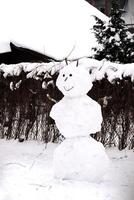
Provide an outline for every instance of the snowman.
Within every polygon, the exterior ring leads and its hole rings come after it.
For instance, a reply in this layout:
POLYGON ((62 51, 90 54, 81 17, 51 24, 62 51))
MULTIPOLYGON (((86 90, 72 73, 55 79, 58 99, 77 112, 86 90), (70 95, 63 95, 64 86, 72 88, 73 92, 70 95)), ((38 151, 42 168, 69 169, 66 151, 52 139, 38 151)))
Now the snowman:
POLYGON ((96 182, 101 181, 108 167, 109 160, 106 154, 102 143, 96 141, 89 135, 97 132, 101 130, 102 117, 100 105, 88 96, 87 97, 87 92, 92 88, 92 84, 90 76, 88 71, 80 66, 76 67, 76 63, 72 63, 61 70, 57 79, 56 84, 59 90, 63 93, 64 97, 57 103, 53 106, 50 115, 55 121, 56 125, 60 132, 65 138, 65 139, 56 149, 54 153, 53 164, 54 170, 54 174, 55 178, 62 179, 84 181, 96 182))

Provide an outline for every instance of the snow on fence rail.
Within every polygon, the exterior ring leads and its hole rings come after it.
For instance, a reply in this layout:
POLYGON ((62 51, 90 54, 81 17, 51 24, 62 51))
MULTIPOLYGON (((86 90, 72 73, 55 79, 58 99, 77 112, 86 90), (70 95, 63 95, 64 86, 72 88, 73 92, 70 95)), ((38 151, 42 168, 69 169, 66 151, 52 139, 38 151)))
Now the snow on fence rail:
MULTIPOLYGON (((54 141, 59 137, 59 133, 49 115, 50 110, 55 101, 59 101, 62 96, 61 94, 55 86, 55 81, 59 70, 66 65, 65 61, 61 62, 39 63, 22 63, 11 65, 6 65, 4 64, 0 65, 0 93, 1 97, 0 104, 0 137, 12 138, 21 138, 23 135, 25 139, 33 139, 44 140, 45 142, 54 141)), ((103 61, 99 61, 88 58, 83 58, 78 61, 78 67, 85 67, 91 75, 93 83, 93 87, 89 94, 90 96, 101 104, 103 116, 102 132, 92 136, 101 141, 106 146, 118 146, 120 150, 127 147, 134 148, 134 82, 133 84, 134 76, 134 64, 125 64, 111 63, 104 60, 103 61)), ((77 62, 75 61, 68 61, 68 63, 73 62, 77 62)))
MULTIPOLYGON (((83 67, 88 69, 90 71, 91 75, 93 81, 97 80, 101 80, 106 77, 111 82, 115 80, 116 79, 121 79, 125 77, 131 77, 132 82, 134 79, 134 63, 126 64, 122 64, 109 62, 104 60, 100 61, 93 59, 87 58, 83 58, 78 60, 79 67, 83 67)), ((57 72, 62 68, 66 66, 66 62, 65 61, 59 62, 53 62, 55 61, 48 63, 27 63, 11 64, 9 65, 5 64, 1 64, 0 67, 0 71, 3 75, 4 78, 7 78, 9 76, 18 76, 23 72, 27 73, 27 78, 32 78, 39 79, 39 77, 44 75, 44 77, 41 77, 45 79, 47 74, 53 75, 57 72)), ((72 62, 77 62, 77 61, 68 61, 69 63, 72 62)))

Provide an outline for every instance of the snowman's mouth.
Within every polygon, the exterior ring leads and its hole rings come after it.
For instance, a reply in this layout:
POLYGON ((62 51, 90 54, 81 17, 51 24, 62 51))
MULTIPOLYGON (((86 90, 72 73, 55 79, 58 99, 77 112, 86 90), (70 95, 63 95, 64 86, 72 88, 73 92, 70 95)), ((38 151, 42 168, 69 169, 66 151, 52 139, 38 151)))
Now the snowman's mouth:
POLYGON ((69 91, 73 89, 74 87, 73 86, 70 88, 66 88, 64 85, 64 89, 65 91, 69 91))

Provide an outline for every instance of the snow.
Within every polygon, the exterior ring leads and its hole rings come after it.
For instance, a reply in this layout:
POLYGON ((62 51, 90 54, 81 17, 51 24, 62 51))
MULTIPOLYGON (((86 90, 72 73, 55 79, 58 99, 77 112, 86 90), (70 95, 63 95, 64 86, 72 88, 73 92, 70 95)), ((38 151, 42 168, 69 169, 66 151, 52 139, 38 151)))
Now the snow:
POLYGON ((101 61, 100 61, 93 59, 88 58, 84 58, 79 60, 79 66, 84 67, 90 71, 91 73, 91 77, 92 81, 101 80, 106 77, 107 77, 108 81, 112 83, 117 79, 121 80, 126 77, 130 77, 132 82, 134 79, 134 63, 123 64, 110 62, 111 61, 106 61, 105 59, 101 61))
POLYGON ((50 72, 52 76, 54 74, 62 68, 62 66, 60 62, 51 62, 49 63, 25 63, 13 64, 9 65, 3 64, 0 65, 0 70, 3 74, 4 78, 7 78, 9 76, 19 76, 23 70, 26 74, 27 72, 27 78, 36 78, 43 73, 45 73, 44 78, 45 79, 47 74, 48 76, 50 72))
POLYGON ((103 20, 106 21, 109 19, 105 15, 85 1, 83 0, 55 0, 27 0, 20 1, 14 0, 5 0, 0 2, 1 11, 0 14, 1 34, 0 41, 0 52, 4 52, 9 51, 9 42, 14 42, 16 45, 34 50, 41 53, 46 54, 57 59, 62 59, 66 57, 73 58, 78 58, 89 55, 91 53, 91 49, 96 42, 92 30, 93 24, 95 24, 94 15, 103 20))
POLYGON ((21 143, 11 140, 12 141, 0 140, 0 200, 27 200, 31 199, 35 200, 39 199, 40 200, 72 200, 76 199, 79 200, 83 199, 85 200, 89 200, 89 198, 93 200, 134 200, 134 193, 133 189, 134 185, 134 152, 131 150, 126 150, 120 151, 115 148, 107 149, 106 151, 109 156, 111 160, 110 168, 102 182, 97 184, 93 183, 86 182, 72 181, 65 180, 63 181, 54 179, 52 165, 53 153, 58 144, 49 143, 46 148, 45 144, 33 141, 29 141, 21 143))
MULTIPOLYGON (((133 82, 134 78, 134 63, 123 64, 115 63, 104 60, 100 61, 93 59, 85 57, 80 59, 79 60, 79 66, 77 67, 85 68, 85 69, 90 71, 91 73, 91 78, 92 82, 103 79, 107 76, 107 79, 112 83, 115 79, 119 79, 121 80, 125 77, 130 77, 133 82)), ((0 71, 6 79, 9 76, 19 76, 23 70, 27 74, 27 78, 32 78, 39 79, 39 75, 43 75, 45 80, 47 75, 49 78, 57 72, 58 72, 63 68, 66 66, 65 60, 61 62, 39 63, 25 63, 13 64, 9 65, 3 64, 0 65, 0 71)), ((76 65, 76 61, 69 61, 69 63, 75 63, 72 65, 76 65)))
POLYGON ((115 37, 111 36, 109 39, 110 44, 111 43, 113 39, 114 42, 115 40, 117 44, 117 41, 119 43, 121 41, 119 33, 117 33, 113 36, 115 37))

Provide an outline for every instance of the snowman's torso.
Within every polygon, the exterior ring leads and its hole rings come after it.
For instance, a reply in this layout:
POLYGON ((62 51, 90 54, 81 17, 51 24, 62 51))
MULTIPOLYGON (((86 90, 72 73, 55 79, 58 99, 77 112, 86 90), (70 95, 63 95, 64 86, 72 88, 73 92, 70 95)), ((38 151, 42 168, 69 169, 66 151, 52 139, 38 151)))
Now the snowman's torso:
POLYGON ((58 103, 54 105, 51 111, 50 116, 55 120, 57 127, 60 131, 62 135, 66 138, 78 137, 83 136, 88 136, 89 134, 98 132, 101 128, 102 117, 101 113, 101 109, 98 103, 93 100, 86 95, 85 96, 74 98, 69 98, 65 97, 58 103))

